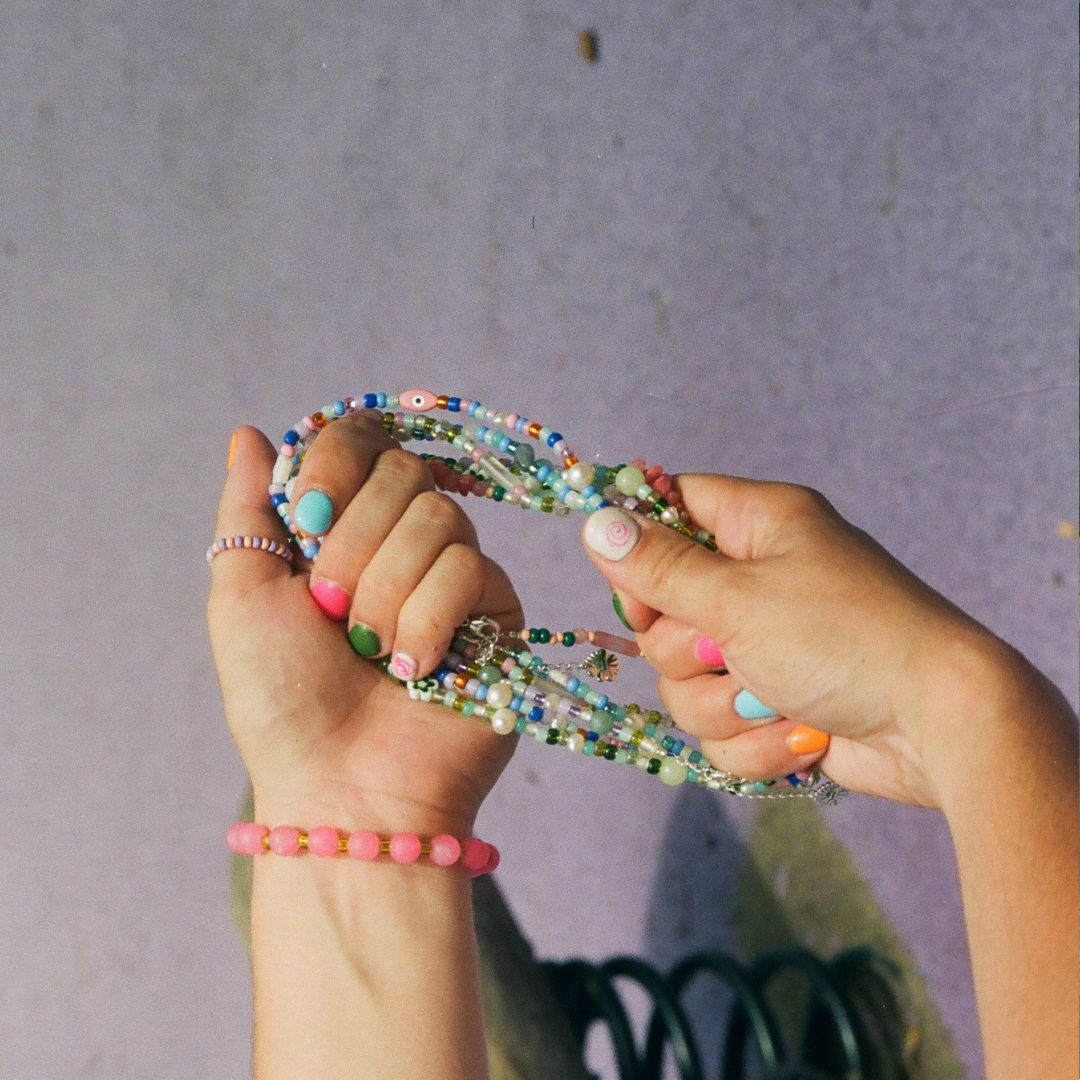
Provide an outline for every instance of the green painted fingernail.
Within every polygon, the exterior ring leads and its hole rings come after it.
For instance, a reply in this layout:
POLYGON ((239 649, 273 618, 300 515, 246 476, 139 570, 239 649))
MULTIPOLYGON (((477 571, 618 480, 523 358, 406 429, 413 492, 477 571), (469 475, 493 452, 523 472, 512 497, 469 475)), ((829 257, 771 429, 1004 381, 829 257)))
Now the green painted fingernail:
POLYGON ((617 592, 612 592, 612 605, 617 616, 624 626, 633 633, 635 631, 629 623, 626 617, 623 609, 621 600, 617 592))
POLYGON ((379 637, 373 629, 361 623, 356 623, 348 632, 348 639, 355 652, 364 657, 374 657, 381 651, 379 637))

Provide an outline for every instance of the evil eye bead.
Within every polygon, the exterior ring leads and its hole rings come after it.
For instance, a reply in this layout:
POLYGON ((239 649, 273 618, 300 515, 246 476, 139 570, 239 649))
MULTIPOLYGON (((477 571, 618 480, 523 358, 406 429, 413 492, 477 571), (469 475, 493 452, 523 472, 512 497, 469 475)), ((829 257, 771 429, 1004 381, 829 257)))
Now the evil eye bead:
POLYGON ((429 411, 436 408, 438 398, 435 394, 426 390, 416 389, 403 392, 398 397, 399 407, 407 411, 419 413, 429 411))

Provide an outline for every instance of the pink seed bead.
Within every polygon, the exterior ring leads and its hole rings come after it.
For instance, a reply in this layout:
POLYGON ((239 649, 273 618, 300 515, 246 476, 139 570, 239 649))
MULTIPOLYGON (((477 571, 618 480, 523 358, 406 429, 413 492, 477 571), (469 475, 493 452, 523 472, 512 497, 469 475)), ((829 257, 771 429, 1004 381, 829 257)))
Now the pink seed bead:
POLYGON ((477 838, 471 838, 464 841, 462 848, 461 861, 464 866, 471 871, 480 871, 487 863, 490 856, 489 845, 485 842, 477 838))
POLYGON ((461 855, 461 844, 456 838, 447 834, 441 834, 432 838, 430 858, 432 862, 441 867, 445 867, 455 864, 461 855))
POLYGON ((328 826, 321 826, 311 830, 308 834, 307 846, 309 851, 316 856, 324 857, 336 855, 338 851, 339 835, 336 829, 328 826))
POLYGON ((505 418, 504 423, 504 427, 508 430, 512 432, 515 430, 519 418, 518 414, 510 413, 505 418))
POLYGON ((270 831, 268 841, 270 850, 275 854, 282 856, 289 856, 297 854, 299 850, 299 841, 300 831, 295 826, 277 826, 270 831))
POLYGON ((522 501, 526 494, 526 488, 522 485, 518 485, 514 487, 509 500, 515 503, 522 501))
POLYGON ((472 461, 477 462, 484 456, 485 452, 483 448, 478 446, 471 452, 470 456, 472 461))
POLYGON ((230 850, 236 854, 245 855, 256 855, 264 853, 262 841, 268 830, 265 826, 248 822, 240 822, 231 826, 226 832, 226 841, 230 850))
POLYGON ((379 855, 380 840, 377 834, 369 830, 358 830, 350 835, 347 845, 347 852, 351 857, 360 861, 372 861, 379 855))
POLYGON ((288 458, 294 457, 296 452, 295 446, 287 444, 283 444, 279 449, 279 455, 288 458))
POLYGON ((393 835, 390 841, 390 856, 396 863, 405 864, 415 862, 421 851, 421 841, 414 833, 404 832, 393 835))

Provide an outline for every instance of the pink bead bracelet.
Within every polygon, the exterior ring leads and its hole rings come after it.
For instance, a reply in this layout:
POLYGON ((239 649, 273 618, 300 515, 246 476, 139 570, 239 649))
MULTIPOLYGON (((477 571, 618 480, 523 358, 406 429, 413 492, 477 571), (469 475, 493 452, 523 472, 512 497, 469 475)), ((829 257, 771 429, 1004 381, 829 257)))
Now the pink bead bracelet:
POLYGON ((359 861, 371 861, 386 853, 397 864, 409 864, 426 855, 436 866, 447 867, 459 862, 474 876, 493 872, 499 866, 500 856, 496 847, 477 838, 461 841, 447 834, 440 834, 426 841, 411 832, 401 832, 385 838, 370 830, 359 830, 348 835, 330 826, 320 826, 306 832, 293 826, 284 825, 273 828, 250 822, 237 822, 226 831, 226 842, 231 852, 241 855, 259 855, 269 853, 285 856, 296 855, 305 850, 318 857, 349 856, 359 861))

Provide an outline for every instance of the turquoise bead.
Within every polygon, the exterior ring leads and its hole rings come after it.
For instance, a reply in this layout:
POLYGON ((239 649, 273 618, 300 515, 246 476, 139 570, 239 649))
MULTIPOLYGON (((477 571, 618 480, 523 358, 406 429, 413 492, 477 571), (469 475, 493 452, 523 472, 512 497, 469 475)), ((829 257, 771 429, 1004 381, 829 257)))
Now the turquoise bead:
POLYGON ((590 720, 590 728, 598 734, 603 735, 611 731, 615 721, 614 715, 605 709, 598 709, 594 711, 590 720))
POLYGON ((492 665, 486 665, 481 667, 478 673, 478 678, 481 683, 486 686, 490 686, 502 680, 503 676, 499 668, 492 665))

